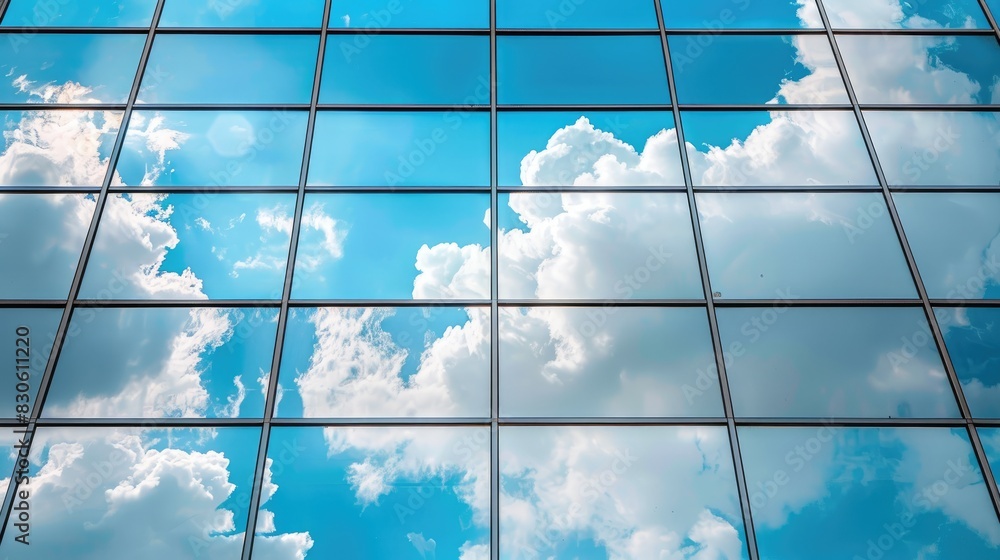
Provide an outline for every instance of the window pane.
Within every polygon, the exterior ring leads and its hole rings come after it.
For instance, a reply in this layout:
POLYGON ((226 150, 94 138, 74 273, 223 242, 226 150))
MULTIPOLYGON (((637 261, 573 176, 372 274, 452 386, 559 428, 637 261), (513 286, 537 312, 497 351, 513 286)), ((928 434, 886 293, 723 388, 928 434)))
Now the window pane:
POLYGON ((664 104, 670 102, 661 39, 655 36, 502 36, 497 39, 498 98, 499 104, 664 104))
POLYGON ((263 396, 266 392, 278 317, 278 309, 178 308, 77 308, 74 313, 45 404, 44 416, 58 418, 159 418, 168 417, 221 418, 262 417, 264 408, 263 396))
POLYGON ((707 553, 706 558, 748 559, 729 443, 725 428, 665 427, 500 427, 500 557, 506 560, 529 558, 687 558, 695 550, 707 553))
POLYGON ((3 19, 3 26, 46 27, 149 27, 156 5, 156 0, 118 0, 114 1, 102 0, 61 0, 45 2, 37 0, 11 0, 3 19))
POLYGON ((498 115, 498 171, 500 186, 556 186, 560 185, 599 186, 624 186, 679 187, 684 185, 673 117, 669 111, 587 111, 585 115, 580 112, 505 112, 498 115))
POLYGON ((490 45, 488 36, 410 35, 359 35, 338 35, 327 45, 320 97, 320 103, 369 104, 445 104, 490 105, 490 45))
POLYGON ((962 389, 973 416, 980 418, 1000 418, 1000 309, 986 308, 936 308, 935 313, 942 330, 951 360, 962 385, 962 389))
POLYGON ((138 101, 145 103, 310 103, 318 49, 318 37, 307 35, 251 35, 229 34, 183 35, 163 34, 157 36, 143 78, 138 101))
POLYGON ((0 268, 0 299, 66 299, 80 258, 87 232, 91 223, 95 207, 94 195, 72 194, 18 194, 0 193, 0 262, 4 263, 0 268))
POLYGON ((850 103, 827 37, 819 35, 797 35, 719 36, 706 40, 704 35, 672 35, 669 40, 679 102, 697 104, 744 104, 783 103, 801 104, 850 103))
POLYGON ((373 34, 382 29, 404 28, 490 28, 490 0, 439 0, 414 2, 410 0, 333 0, 329 26, 333 28, 362 28, 373 34))
MULTIPOLYGON (((977 428, 981 437, 989 463, 995 480, 1000 475, 1000 428, 988 428, 983 427, 977 428)), ((991 10, 997 10, 994 6, 991 10)))
POLYGON ((17 514, 10 517, 0 551, 4 558, 30 560, 42 558, 66 558, 118 560, 128 558, 192 558, 196 549, 214 560, 238 560, 241 554, 260 433, 260 428, 177 429, 101 428, 42 428, 34 435, 28 479, 31 483, 20 488, 29 492, 30 524, 29 547, 14 540, 20 533, 16 526, 17 514))
POLYGON ((807 28, 824 27, 818 10, 813 0, 799 0, 783 2, 756 2, 748 0, 703 0, 696 2, 685 0, 660 0, 663 10, 664 21, 667 28, 721 29, 726 28, 807 28))
POLYGON ((490 436, 488 428, 318 428, 278 427, 271 431, 266 476, 276 491, 263 498, 259 519, 272 519, 278 524, 258 523, 253 550, 254 559, 302 558, 307 550, 310 558, 393 558, 484 559, 490 556, 490 436))
POLYGON ((497 27, 502 28, 568 28, 572 29, 593 28, 621 29, 630 28, 658 28, 657 21, 653 5, 647 0, 592 0, 583 1, 547 0, 497 0, 497 27))
POLYGON ((948 558, 983 560, 995 558, 1000 535, 1000 527, 965 428, 854 428, 806 427, 800 428, 740 428, 739 435, 759 550, 762 558, 796 558, 804 553, 815 560, 840 560, 853 557, 911 560, 925 554, 948 558))
POLYGON ((502 308, 500 318, 500 405, 502 416, 555 417, 640 417, 723 416, 716 365, 705 308, 641 308, 605 306, 585 308, 544 307, 534 308, 502 308))
POLYGON ((134 111, 117 168, 117 180, 126 185, 137 186, 211 186, 218 187, 279 186, 296 187, 299 182, 309 112, 277 109, 268 111, 134 111))
POLYGON ((895 193, 893 197, 924 283, 931 298, 954 299, 1000 299, 1000 193, 895 193))
POLYGON ((717 310, 723 345, 733 353, 727 369, 736 414, 740 416, 773 417, 821 417, 903 418, 960 417, 958 407, 923 311, 918 308, 790 308, 781 304, 772 308, 729 308, 717 310))
POLYGON ((712 285, 718 297, 735 299, 854 298, 915 298, 917 293, 881 194, 847 193, 744 193, 740 194, 699 194, 697 199, 712 285))
POLYGON ((922 0, 918 2, 857 2, 853 0, 823 0, 833 27, 846 28, 885 28, 892 29, 913 28, 917 29, 938 28, 990 28, 989 24, 985 18, 977 0, 922 0))
POLYGON ((695 112, 687 111, 682 117, 694 186, 771 186, 878 185, 855 115, 849 111, 775 111, 695 112))
MULTIPOLYGON (((3 151, 0 157, 0 186, 80 186, 101 187, 104 181, 110 156, 122 118, 121 111, 33 110, 0 112, 3 122, 3 151)), ((76 95, 71 95, 68 101, 77 102, 82 99, 76 95)))
POLYGON ((146 36, 137 34, 96 35, 92 34, 37 34, 30 39, 30 47, 19 43, 17 34, 0 34, 0 71, 9 81, 9 87, 0 89, 0 103, 125 103, 128 98, 138 65, 146 36), (110 56, 114 57, 114 64, 106 63, 110 56))
POLYGON ((293 3, 280 0, 257 0, 250 2, 242 0, 166 0, 159 24, 164 27, 321 27, 324 7, 324 0, 297 0, 293 3))
MULTIPOLYGON (((12 360, 8 357, 9 382, 0 387, 0 417, 7 419, 16 419, 25 424, 35 403, 38 388, 49 358, 60 320, 63 313, 63 309, 13 308, 0 308, 0 332, 11 341, 7 344, 12 360)), ((1 487, 6 488, 6 480, 1 487)))
POLYGON ((484 217, 490 206, 488 194, 316 194, 307 196, 294 278, 293 298, 301 299, 490 299, 490 229, 484 217))
POLYGON ((134 193, 109 196, 79 296, 86 299, 281 299, 295 200, 293 194, 221 195, 208 193, 172 195, 134 193))
POLYGON ((309 185, 364 186, 447 186, 484 187, 490 185, 490 116, 488 112, 453 110, 446 112, 376 112, 324 111, 317 115, 315 136, 309 174, 309 185))
POLYGON ((892 185, 917 185, 940 186, 962 185, 977 186, 998 186, 1000 180, 1000 112, 927 112, 865 111, 864 116, 887 180, 892 185))
POLYGON ((704 298, 696 255, 687 198, 683 193, 514 193, 501 195, 499 202, 499 287, 501 299, 573 299, 704 298))
POLYGON ((1000 92, 1000 47, 994 37, 979 36, 881 35, 842 35, 837 38, 853 86, 861 103, 989 104, 1000 92))
POLYGON ((275 413, 283 417, 359 418, 426 417, 490 417, 490 307, 401 308, 294 308, 290 310, 279 382, 282 398, 275 413))

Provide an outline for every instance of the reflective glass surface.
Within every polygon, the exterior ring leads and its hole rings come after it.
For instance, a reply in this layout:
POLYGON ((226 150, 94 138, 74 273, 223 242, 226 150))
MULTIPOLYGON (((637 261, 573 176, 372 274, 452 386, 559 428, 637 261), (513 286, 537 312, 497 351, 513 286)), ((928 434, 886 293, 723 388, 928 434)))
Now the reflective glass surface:
MULTIPOLYGON (((382 29, 405 28, 488 28, 490 24, 490 0, 332 0, 332 8, 329 25, 332 28, 359 28, 375 34, 382 29)), ((342 48, 343 43, 331 42, 337 48, 342 48)))
POLYGON ((562 35, 558 36, 500 36, 497 41, 498 100, 499 104, 664 104, 670 102, 661 39, 655 36, 595 36, 562 35))
POLYGON ((324 8, 324 0, 298 0, 294 2, 279 0, 165 0, 164 9, 158 24, 163 27, 321 27, 324 8))
POLYGON ((864 116, 886 178, 891 185, 954 186, 999 186, 1000 180, 1000 112, 935 112, 865 111, 864 116))
POLYGON ((458 308, 447 307, 417 308, 330 308, 295 308, 290 311, 279 383, 282 398, 277 414, 283 417, 434 417, 488 417, 490 412, 490 307, 458 308))
POLYGON ((709 557, 745 560, 748 556, 726 428, 658 427, 500 427, 500 558, 512 560, 523 558, 674 558, 693 559, 704 553, 709 557))
POLYGON ((456 108, 448 111, 388 112, 323 111, 318 114, 309 175, 309 185, 405 187, 410 186, 488 186, 490 181, 490 113, 456 108))
POLYGON ((489 432, 487 428, 418 427, 386 428, 288 428, 272 429, 265 475, 271 489, 262 499, 261 518, 266 522, 258 523, 253 558, 302 558, 308 550, 308 557, 486 559, 490 556, 489 432), (274 557, 275 549, 283 554, 274 557))
POLYGON ((662 6, 664 22, 667 28, 711 29, 740 28, 805 28, 822 27, 823 23, 814 0, 794 0, 778 2, 757 2, 750 0, 706 0, 695 2, 684 0, 659 0, 662 6))
POLYGON ((716 297, 735 299, 757 298, 786 300, 800 298, 914 298, 917 294, 882 195, 873 193, 809 193, 725 194, 701 193, 697 198, 709 272, 716 297))
POLYGON ((735 35, 712 37, 709 42, 704 35, 674 35, 669 38, 669 42, 679 102, 694 104, 745 104, 784 103, 803 104, 850 103, 828 39, 821 35, 735 35))
POLYGON ((978 430, 983 443, 988 460, 995 477, 996 473, 1000 472, 1000 428, 979 428, 978 430))
POLYGON ((490 229, 483 216, 489 210, 489 196, 484 194, 314 194, 306 197, 295 271, 292 297, 299 299, 488 299, 490 294, 490 229))
POLYGON ((95 209, 95 201, 93 195, 73 194, 13 194, 0 192, 0 263, 0 299, 66 299, 95 209))
POLYGON ((965 428, 835 428, 825 426, 786 428, 740 428, 739 436, 759 549, 762 558, 796 558, 804 549, 816 560, 838 560, 857 557, 896 560, 937 557, 983 560, 994 558, 1000 541, 1000 526, 965 428), (830 532, 830 524, 835 523, 838 530, 830 532))
POLYGON ((144 75, 138 99, 139 103, 272 103, 309 103, 311 99, 319 37, 306 35, 233 35, 213 34, 185 35, 163 34, 156 38, 144 75))
POLYGON ((148 418, 173 417, 216 418, 260 417, 263 412, 263 396, 271 360, 278 315, 278 309, 186 308, 113 308, 78 308, 74 314, 45 404, 44 416, 60 418, 148 418))
POLYGON ((1000 418, 1000 308, 936 308, 935 312, 944 337, 949 354, 962 386, 962 390, 973 416, 980 418, 1000 418))
POLYGON ((0 89, 0 103, 125 103, 132 85, 146 36, 142 34, 40 34, 31 38, 30 47, 14 40, 18 35, 0 35, 0 70, 6 78, 7 86, 0 89), (116 60, 114 65, 105 62, 111 55, 116 60))
MULTIPOLYGON (((57 0, 51 1, 29 0, 11 0, 3 18, 2 26, 43 27, 136 27, 149 26, 157 4, 157 0, 57 0)), ((17 40, 28 40, 25 35, 17 40)))
POLYGON ((699 112, 687 111, 682 117, 694 186, 808 186, 841 185, 864 186, 878 184, 855 115, 849 111, 753 111, 699 112))
POLYGON ((1000 299, 1000 193, 895 193, 893 197, 921 275, 930 297, 946 299, 1000 299))
POLYGON ((112 195, 108 198, 80 292, 80 297, 90 299, 280 299, 288 254, 295 200, 294 194, 160 194, 133 193, 112 195))
POLYGON ((546 0, 497 0, 497 28, 545 28, 556 29, 567 28, 572 29, 595 28, 620 29, 637 28, 654 29, 658 27, 655 11, 651 2, 644 0, 588 0, 584 1, 546 0))
POLYGON ((847 70, 860 103, 885 104, 933 103, 940 104, 987 104, 1000 102, 1000 47, 995 38, 985 36, 885 35, 841 35, 837 39, 847 70))
POLYGON ((216 560, 240 559, 260 429, 256 428, 186 429, 102 428, 41 428, 35 435, 26 476, 30 482, 19 487, 29 492, 30 521, 29 546, 15 541, 18 532, 9 526, 0 549, 5 558, 31 560, 46 558, 69 557, 90 560, 138 557, 154 559, 191 557, 196 549, 216 560))
POLYGON ((499 230, 499 289, 501 298, 520 299, 587 299, 704 298, 686 196, 680 193, 506 193, 500 197, 499 230))
POLYGON ((917 2, 911 2, 900 0, 875 0, 869 1, 847 0, 823 0, 832 26, 836 28, 892 29, 963 28, 990 28, 988 23, 977 0, 921 0, 917 2))
POLYGON ((791 308, 782 305, 766 308, 717 309, 723 345, 731 351, 727 371, 736 415, 762 417, 861 417, 865 418, 958 417, 959 411, 926 317, 921 308, 791 308))
POLYGON ((22 422, 28 418, 33 407, 39 386, 50 355, 58 326, 63 310, 56 308, 43 309, 37 308, 0 308, 0 331, 12 341, 9 346, 12 357, 8 366, 10 382, 0 385, 0 418, 15 418, 22 422))
POLYGON ((502 308, 500 318, 500 403, 502 415, 536 417, 554 416, 587 417, 720 416, 722 412, 718 378, 705 308, 643 308, 604 306, 585 308, 549 307, 521 308, 502 308))
MULTIPOLYGON (((423 35, 388 35, 381 34, 367 37, 363 49, 327 49, 319 101, 323 103, 366 104, 447 104, 488 105, 490 101, 490 50, 489 37, 452 35, 429 36, 423 35)), ((358 42, 362 36, 341 35, 340 40, 358 42)))

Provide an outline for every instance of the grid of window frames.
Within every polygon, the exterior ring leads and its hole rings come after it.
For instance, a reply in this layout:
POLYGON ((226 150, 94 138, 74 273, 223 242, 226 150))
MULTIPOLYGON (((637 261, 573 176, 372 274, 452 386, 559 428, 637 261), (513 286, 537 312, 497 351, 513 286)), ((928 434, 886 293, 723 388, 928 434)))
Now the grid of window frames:
POLYGON ((997 558, 1000 542, 996 472, 1000 464, 1000 3, 995 0, 300 0, 8 0, 1 2, 0 317, 9 374, 0 384, 0 464, 7 477, 0 553, 6 558, 426 558, 467 560, 540 558, 829 559, 997 558))

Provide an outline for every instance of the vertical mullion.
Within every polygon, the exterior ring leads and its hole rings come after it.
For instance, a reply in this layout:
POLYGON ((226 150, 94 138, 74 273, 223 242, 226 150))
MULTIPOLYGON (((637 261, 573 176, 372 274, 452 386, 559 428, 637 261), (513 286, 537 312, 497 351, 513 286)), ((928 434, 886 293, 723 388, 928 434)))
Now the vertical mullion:
POLYGON ((259 445, 243 544, 242 559, 247 560, 251 558, 259 510, 272 421, 276 405, 279 372, 287 326, 295 261, 297 253, 306 193, 305 194, 314 136, 322 71, 325 57, 332 0, 325 0, 325 2, 306 132, 301 169, 290 241, 274 350, 269 378, 259 445))
POLYGON ((981 441, 975 427, 972 415, 944 340, 943 334, 919 271, 892 197, 890 189, 872 140, 849 75, 844 62, 823 1, 817 0, 818 8, 825 27, 838 68, 844 80, 847 91, 867 149, 877 176, 887 208, 928 321, 936 345, 943 359, 945 369, 970 436, 970 439, 984 476, 996 514, 1000 517, 1000 492, 994 479, 981 441))
POLYGON ((499 292, 498 278, 499 274, 498 189, 498 103, 496 0, 490 0, 490 44, 491 100, 490 104, 491 120, 491 191, 490 195, 491 263, 491 445, 491 511, 490 518, 491 560, 500 560, 500 515, 499 511, 500 489, 499 454, 499 292))
POLYGON ((740 503, 744 519, 744 529, 750 560, 758 560, 756 537, 738 437, 722 345, 705 251, 689 159, 682 127, 677 90, 670 54, 668 39, 660 0, 653 0, 655 7, 663 50, 676 134, 679 149, 698 261, 706 302, 708 316, 724 409, 731 446, 732 457, 740 503))
MULTIPOLYGON (((108 167, 95 203, 94 214, 84 240, 80 258, 71 283, 61 320, 57 327, 50 354, 38 386, 34 404, 31 410, 25 429, 26 453, 30 454, 37 423, 51 382, 53 372, 60 355, 74 310, 74 306, 80 290, 84 273, 93 248, 98 228, 109 193, 130 120, 155 37, 157 27, 165 0, 158 0, 147 32, 147 36, 122 118, 113 147, 108 159, 108 167)), ((5 534, 14 496, 17 490, 16 476, 12 476, 0 512, 0 543, 5 534)), ((4 16, 9 5, 9 0, 0 5, 0 17, 4 16)), ((89 110, 94 112, 101 111, 101 107, 95 107, 89 110)), ((18 472, 16 460, 13 473, 18 472)))

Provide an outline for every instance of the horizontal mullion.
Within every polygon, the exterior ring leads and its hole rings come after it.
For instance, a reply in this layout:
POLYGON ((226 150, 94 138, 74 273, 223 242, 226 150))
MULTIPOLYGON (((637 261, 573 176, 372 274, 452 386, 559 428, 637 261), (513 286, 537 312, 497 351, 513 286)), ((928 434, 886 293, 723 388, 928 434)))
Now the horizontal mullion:
POLYGON ((17 309, 24 308, 40 308, 63 309, 66 307, 66 300, 25 300, 0 300, 0 309, 9 309, 13 308, 17 309))
POLYGON ((979 300, 943 299, 938 299, 930 298, 930 304, 935 307, 958 307, 962 308, 993 307, 1000 307, 1000 300, 995 299, 991 300, 987 299, 979 300))
POLYGON ((383 300, 337 299, 324 300, 302 299, 292 299, 288 302, 291 308, 336 307, 436 307, 449 308, 490 307, 490 299, 476 300, 423 300, 387 299, 383 300))
POLYGON ((204 186, 141 186, 137 185, 129 186, 121 186, 111 187, 108 192, 122 194, 128 193, 163 194, 278 194, 298 193, 298 187, 292 186, 218 186, 214 185, 204 186))
POLYGON ((832 185, 828 186, 786 186, 778 185, 775 186, 694 186, 695 193, 852 193, 881 192, 881 187, 875 186, 832 185))
POLYGON ((1000 191, 1000 184, 993 186, 978 185, 970 186, 961 185, 949 186, 924 186, 920 185, 890 186, 889 189, 893 192, 918 192, 941 193, 960 193, 967 192, 971 193, 992 192, 996 192, 1000 191))
POLYGON ((233 426, 238 427, 259 427, 263 425, 263 420, 255 418, 52 418, 42 417, 37 419, 36 423, 37 427, 105 427, 150 429, 178 427, 191 428, 209 428, 233 426))
POLYGON ((630 299, 626 300, 618 299, 566 299, 562 300, 550 299, 501 299, 497 302, 499 306, 512 308, 531 307, 703 307, 707 305, 705 299, 630 299))
POLYGON ((985 36, 993 35, 993 30, 989 28, 980 29, 968 28, 908 28, 904 29, 892 28, 885 29, 869 28, 833 28, 834 35, 987 35, 985 36))
POLYGON ((568 186, 498 186, 498 192, 503 194, 520 193, 539 193, 550 194, 573 193, 602 193, 606 192, 629 193, 686 192, 686 187, 681 186, 576 186, 566 185, 568 186))
POLYGON ((305 187, 306 193, 340 193, 363 194, 403 194, 410 193, 433 194, 488 194, 492 191, 489 186, 483 187, 471 187, 467 186, 455 187, 417 186, 390 187, 382 186, 332 186, 319 185, 305 187))
POLYGON ((162 111, 219 111, 232 110, 255 111, 300 111, 307 112, 311 106, 307 103, 278 103, 274 104, 252 103, 241 104, 237 103, 196 104, 192 103, 136 103, 133 110, 162 111))
POLYGON ((36 187, 22 186, 0 186, 0 194, 49 194, 53 193, 66 194, 99 194, 101 187, 80 187, 40 186, 36 187))
POLYGON ((501 417, 498 422, 500 426, 714 426, 727 426, 727 419, 723 417, 609 417, 605 418, 589 417, 533 417, 505 418, 501 417))
POLYGON ((890 307, 898 307, 921 306, 923 302, 919 299, 879 299, 875 298, 869 299, 807 299, 803 298, 791 299, 720 299, 713 299, 715 307, 745 308, 764 307, 890 307))
POLYGON ((22 103, 0 103, 0 110, 11 111, 70 110, 99 111, 124 111, 127 106, 123 103, 55 103, 26 102, 22 103))
POLYGON ((750 427, 844 427, 964 427, 969 423, 966 419, 960 418, 806 418, 797 417, 793 418, 774 417, 770 418, 757 418, 737 417, 733 420, 737 426, 750 427))
POLYGON ((281 303, 280 299, 270 300, 234 300, 230 299, 180 300, 121 300, 79 299, 74 302, 74 308, 279 308, 281 303))

